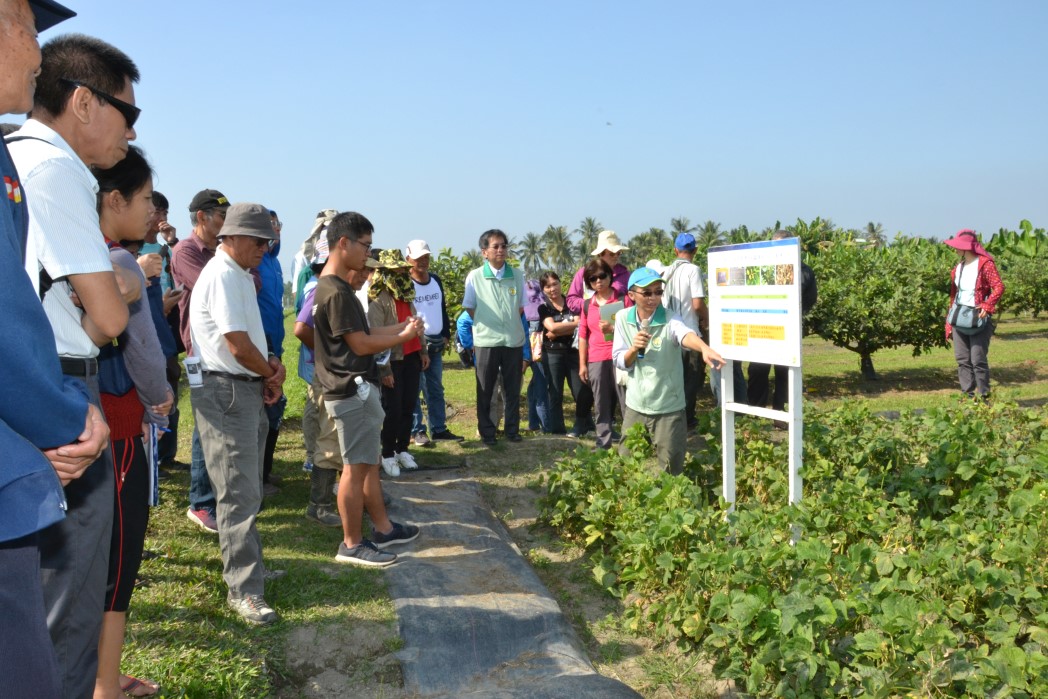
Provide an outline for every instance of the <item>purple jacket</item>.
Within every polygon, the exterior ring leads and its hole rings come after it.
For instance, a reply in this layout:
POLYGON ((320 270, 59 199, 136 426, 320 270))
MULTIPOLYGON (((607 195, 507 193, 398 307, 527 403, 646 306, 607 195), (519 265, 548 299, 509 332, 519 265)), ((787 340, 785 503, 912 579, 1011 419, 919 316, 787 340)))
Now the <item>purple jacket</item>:
MULTIPOLYGON (((583 267, 577 271, 569 288, 566 298, 567 307, 575 314, 579 316, 582 312, 585 296, 586 286, 583 276, 583 267)), ((627 285, 630 272, 623 264, 616 264, 613 270, 612 280, 611 284, 617 295, 629 304, 629 299, 627 295, 627 285)))

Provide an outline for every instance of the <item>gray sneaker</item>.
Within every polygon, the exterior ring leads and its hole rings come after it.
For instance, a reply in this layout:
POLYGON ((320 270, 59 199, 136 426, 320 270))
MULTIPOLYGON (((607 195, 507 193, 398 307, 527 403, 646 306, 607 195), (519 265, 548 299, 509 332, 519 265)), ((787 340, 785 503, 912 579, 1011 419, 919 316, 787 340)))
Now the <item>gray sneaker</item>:
POLYGON ((382 549, 392 545, 403 544, 412 541, 418 537, 420 530, 418 526, 408 524, 406 525, 394 522, 391 522, 393 529, 387 534, 383 534, 376 530, 372 529, 372 541, 377 548, 382 549))
POLYGON ((383 567, 388 566, 396 562, 397 558, 396 554, 381 551, 369 540, 363 539, 361 543, 351 548, 343 542, 339 545, 338 553, 335 558, 336 562, 346 563, 366 567, 383 567))
POLYGON ((416 446, 426 448, 435 446, 425 432, 418 432, 413 435, 412 440, 416 446))
POLYGON ((262 595, 245 595, 241 597, 234 597, 230 595, 227 599, 229 606, 246 621, 253 624, 266 625, 276 622, 278 617, 275 611, 267 604, 262 595))
POLYGON ((337 512, 324 507, 319 507, 312 505, 308 505, 305 516, 308 519, 324 526, 335 527, 340 527, 342 523, 340 516, 337 512))

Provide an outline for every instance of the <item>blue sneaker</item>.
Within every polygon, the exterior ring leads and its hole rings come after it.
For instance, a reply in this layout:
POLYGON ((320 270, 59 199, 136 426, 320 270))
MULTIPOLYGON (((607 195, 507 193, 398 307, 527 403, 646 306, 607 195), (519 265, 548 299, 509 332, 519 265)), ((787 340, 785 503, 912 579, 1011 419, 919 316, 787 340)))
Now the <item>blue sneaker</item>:
POLYGON ((344 542, 340 543, 338 552, 335 558, 337 562, 367 567, 386 567, 396 562, 397 558, 396 554, 380 551, 371 541, 364 539, 361 543, 351 548, 347 546, 344 542))

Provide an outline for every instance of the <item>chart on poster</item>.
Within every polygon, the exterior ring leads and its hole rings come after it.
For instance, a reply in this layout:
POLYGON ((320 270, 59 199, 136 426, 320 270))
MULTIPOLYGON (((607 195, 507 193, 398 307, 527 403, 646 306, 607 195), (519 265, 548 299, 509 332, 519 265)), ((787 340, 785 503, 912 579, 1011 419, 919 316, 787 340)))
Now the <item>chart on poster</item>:
POLYGON ((710 248, 707 259, 710 318, 710 346, 726 358, 793 367, 801 367, 800 245, 797 237, 778 240, 755 242, 710 248))

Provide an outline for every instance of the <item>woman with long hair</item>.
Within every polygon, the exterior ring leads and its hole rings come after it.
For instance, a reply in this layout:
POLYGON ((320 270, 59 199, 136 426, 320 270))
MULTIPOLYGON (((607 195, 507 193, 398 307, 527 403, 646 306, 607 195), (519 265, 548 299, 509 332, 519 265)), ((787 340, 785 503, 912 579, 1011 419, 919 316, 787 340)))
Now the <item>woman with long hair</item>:
POLYGON ((981 246, 973 230, 962 230, 944 243, 960 252, 960 260, 951 273, 950 309, 945 326, 947 340, 952 336, 961 390, 970 396, 986 399, 990 394, 988 349, 995 325, 991 318, 1004 291, 1004 287, 992 256, 981 246))
POLYGON ((110 428, 111 450, 115 478, 114 515, 103 623, 99 643, 94 699, 114 699, 122 695, 149 696, 158 692, 156 683, 119 674, 126 621, 126 614, 141 561, 150 505, 155 503, 156 469, 150 471, 147 453, 153 443, 151 426, 164 429, 174 399, 166 379, 166 364, 147 299, 145 278, 134 256, 121 244, 138 246, 145 236, 153 210, 152 197, 152 171, 141 150, 131 145, 125 159, 110 169, 92 170, 99 184, 98 201, 99 223, 114 264, 135 272, 142 287, 141 299, 130 305, 128 326, 115 343, 102 348, 99 357, 99 378, 102 409, 110 428))
POLYGON ((612 358, 612 338, 615 329, 611 322, 601 319, 601 310, 605 305, 621 301, 626 305, 633 305, 627 297, 621 297, 611 284, 613 271, 610 265, 600 258, 593 258, 583 267, 583 277, 587 286, 593 293, 584 303, 579 323, 579 375, 582 381, 588 383, 592 391, 595 405, 596 445, 600 448, 610 448, 612 444, 612 425, 616 400, 621 412, 625 411, 623 387, 617 384, 612 358))
MULTIPOLYGON (((417 469, 418 465, 409 452, 415 404, 418 396, 421 372, 429 366, 429 358, 424 335, 392 348, 388 364, 379 368, 382 378, 382 400, 385 416, 381 432, 382 468, 390 476, 398 476, 401 469, 417 469)), ((415 288, 409 273, 410 267, 399 249, 383 249, 379 256, 379 267, 371 279, 368 295, 368 322, 372 328, 394 325, 418 314, 414 306, 415 288)))

